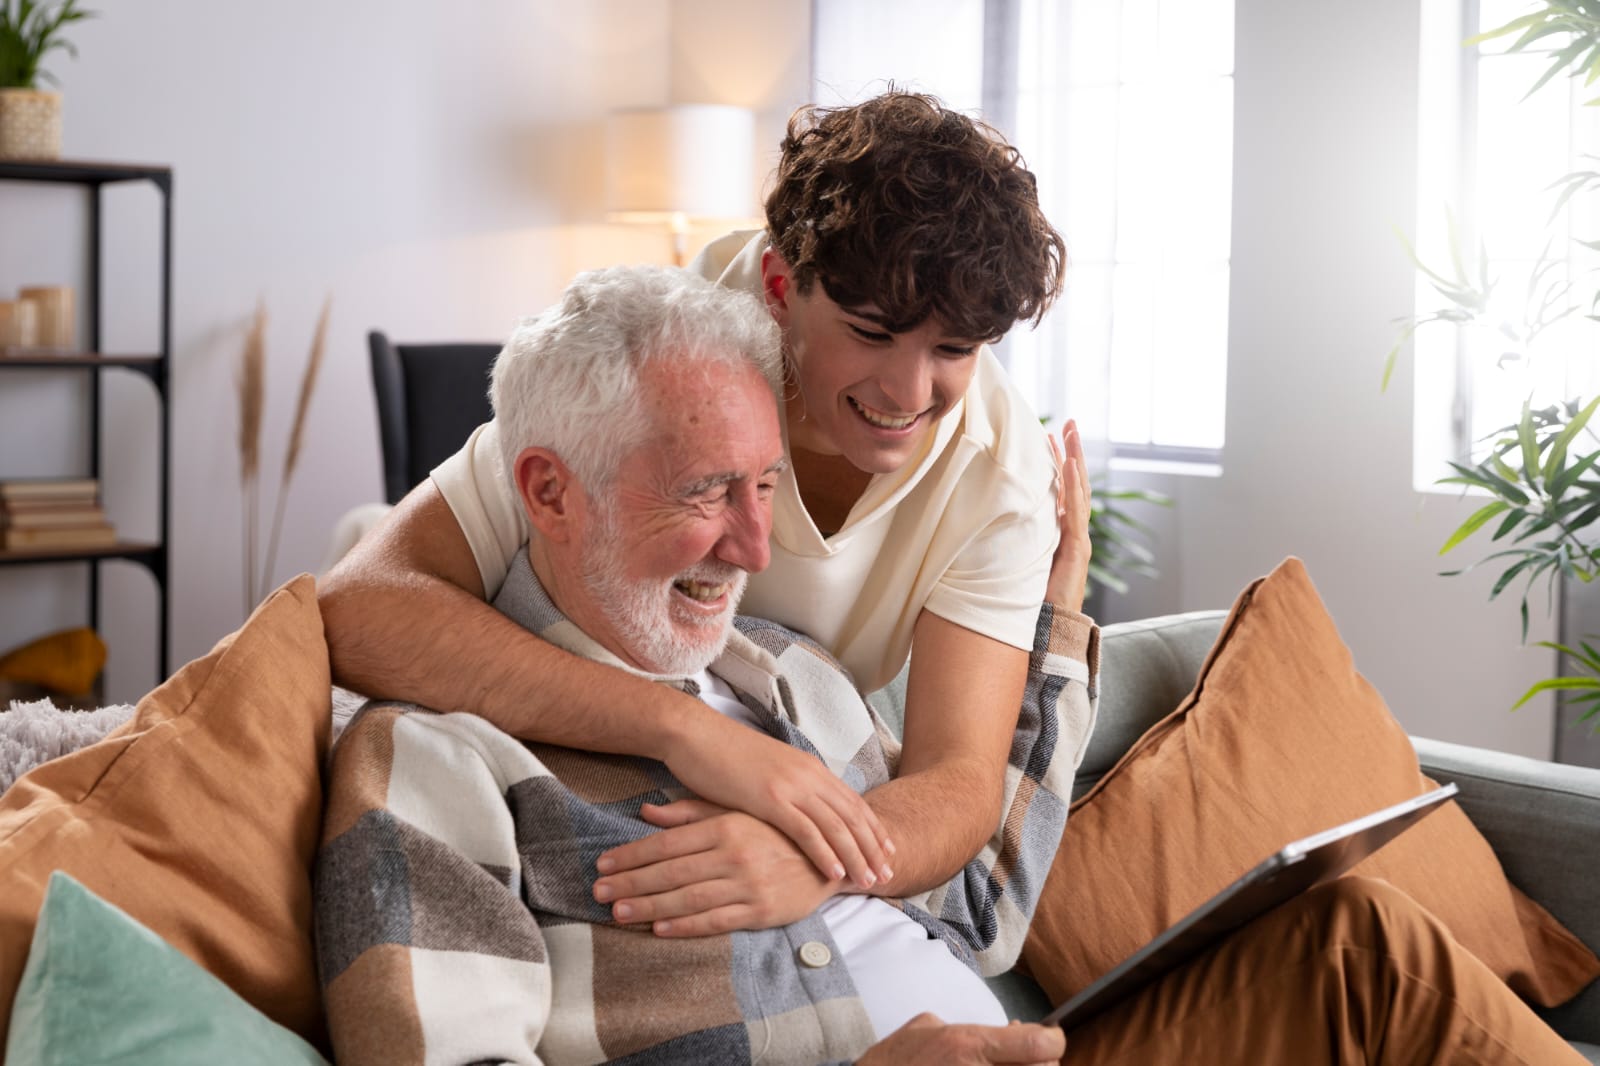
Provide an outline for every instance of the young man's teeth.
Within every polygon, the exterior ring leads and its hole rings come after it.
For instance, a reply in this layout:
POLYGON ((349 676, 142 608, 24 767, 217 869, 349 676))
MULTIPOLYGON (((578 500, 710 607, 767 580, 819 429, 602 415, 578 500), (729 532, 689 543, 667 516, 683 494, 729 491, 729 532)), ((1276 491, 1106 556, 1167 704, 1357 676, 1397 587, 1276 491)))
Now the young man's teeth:
POLYGON ((882 428, 898 430, 906 428, 916 421, 916 415, 899 418, 894 418, 874 410, 851 398, 852 405, 870 424, 882 428))
POLYGON ((686 595, 695 600, 705 602, 714 601, 727 592, 730 586, 726 583, 711 584, 697 581, 682 581, 675 584, 678 589, 686 595))

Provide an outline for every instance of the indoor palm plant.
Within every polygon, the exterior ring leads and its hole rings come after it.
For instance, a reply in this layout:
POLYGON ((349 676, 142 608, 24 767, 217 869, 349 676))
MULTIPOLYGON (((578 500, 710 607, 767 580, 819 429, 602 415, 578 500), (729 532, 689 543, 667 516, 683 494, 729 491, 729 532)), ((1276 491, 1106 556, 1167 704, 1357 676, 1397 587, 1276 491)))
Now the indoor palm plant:
POLYGON ((76 57, 76 49, 62 34, 66 26, 92 15, 78 8, 76 0, 0 0, 0 159, 58 159, 61 152, 60 94, 38 88, 41 80, 54 83, 55 79, 40 67, 43 59, 52 50, 61 49, 76 57))
MULTIPOLYGON (((1517 421, 1489 435, 1483 458, 1450 463, 1454 473, 1440 482, 1463 485, 1488 497, 1445 541, 1440 554, 1487 537, 1493 547, 1481 559, 1451 576, 1489 562, 1501 569, 1490 598, 1514 586, 1521 591, 1522 636, 1527 639, 1529 595, 1541 580, 1552 592, 1560 581, 1589 584, 1600 571, 1600 437, 1594 417, 1600 398, 1578 395, 1541 408, 1525 401, 1517 421)), ((1600 274, 1563 269, 1600 248, 1600 240, 1581 240, 1554 229, 1565 207, 1600 190, 1600 170, 1586 169, 1564 175, 1549 185, 1551 234, 1515 315, 1490 310, 1497 281, 1490 277, 1487 252, 1480 250, 1469 267, 1451 226, 1451 268, 1445 273, 1416 264, 1443 299, 1437 309, 1408 320, 1384 370, 1386 383, 1401 346, 1416 329, 1444 322, 1488 332, 1507 361, 1538 358, 1546 332, 1558 322, 1600 322, 1600 274)), ((1508 52, 1547 52, 1549 61, 1527 95, 1531 96, 1559 78, 1583 76, 1588 84, 1600 79, 1600 4, 1592 0, 1539 0, 1530 12, 1467 42, 1468 46, 1509 39, 1508 52)), ((1584 719, 1600 711, 1600 652, 1587 640, 1566 643, 1540 642, 1565 656, 1572 675, 1547 679, 1533 685, 1516 706, 1547 690, 1565 690, 1570 703, 1588 706, 1584 719)), ((1591 350, 1593 333, 1581 333, 1581 351, 1591 350)))
POLYGON ((1124 593, 1128 591, 1128 578, 1133 576, 1158 577, 1153 551, 1144 541, 1153 538, 1152 531, 1132 516, 1125 506, 1131 502, 1171 507, 1172 500, 1163 494, 1141 489, 1113 490, 1106 486, 1102 478, 1094 478, 1091 484, 1090 538, 1091 544, 1087 595, 1091 597, 1110 591, 1124 593))

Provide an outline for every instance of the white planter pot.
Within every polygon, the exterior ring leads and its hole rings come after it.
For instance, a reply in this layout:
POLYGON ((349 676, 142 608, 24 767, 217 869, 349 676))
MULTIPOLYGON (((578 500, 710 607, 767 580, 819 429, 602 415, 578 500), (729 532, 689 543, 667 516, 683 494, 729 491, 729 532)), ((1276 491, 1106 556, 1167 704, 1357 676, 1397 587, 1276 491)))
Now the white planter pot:
POLYGON ((32 89, 0 88, 0 159, 15 160, 47 160, 61 158, 61 98, 59 93, 32 89))

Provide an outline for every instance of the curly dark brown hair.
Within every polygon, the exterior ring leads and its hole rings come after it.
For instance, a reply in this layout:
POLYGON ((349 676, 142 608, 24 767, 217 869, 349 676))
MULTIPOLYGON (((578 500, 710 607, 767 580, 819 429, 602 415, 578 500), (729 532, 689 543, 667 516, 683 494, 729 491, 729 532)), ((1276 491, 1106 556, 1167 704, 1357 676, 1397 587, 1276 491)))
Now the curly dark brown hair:
POLYGON ((790 266, 795 284, 805 293, 815 281, 840 306, 876 305, 889 331, 903 332, 933 317, 954 335, 969 339, 997 339, 1021 319, 1037 323, 1060 290, 1066 262, 1066 244, 1040 211, 1035 178, 1024 166, 1020 155, 994 128, 945 107, 934 97, 892 90, 861 104, 839 108, 803 107, 790 118, 774 187, 765 204, 769 239, 790 266))

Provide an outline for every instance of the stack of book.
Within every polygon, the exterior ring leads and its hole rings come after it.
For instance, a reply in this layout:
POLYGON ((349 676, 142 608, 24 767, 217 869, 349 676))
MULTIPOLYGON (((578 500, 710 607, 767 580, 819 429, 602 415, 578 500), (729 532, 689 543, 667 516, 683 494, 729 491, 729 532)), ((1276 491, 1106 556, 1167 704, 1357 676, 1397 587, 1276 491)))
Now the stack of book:
POLYGON ((99 502, 98 482, 93 479, 25 479, 21 480, 0 480, 0 550, 66 550, 109 546, 116 542, 115 529, 107 522, 99 502))

